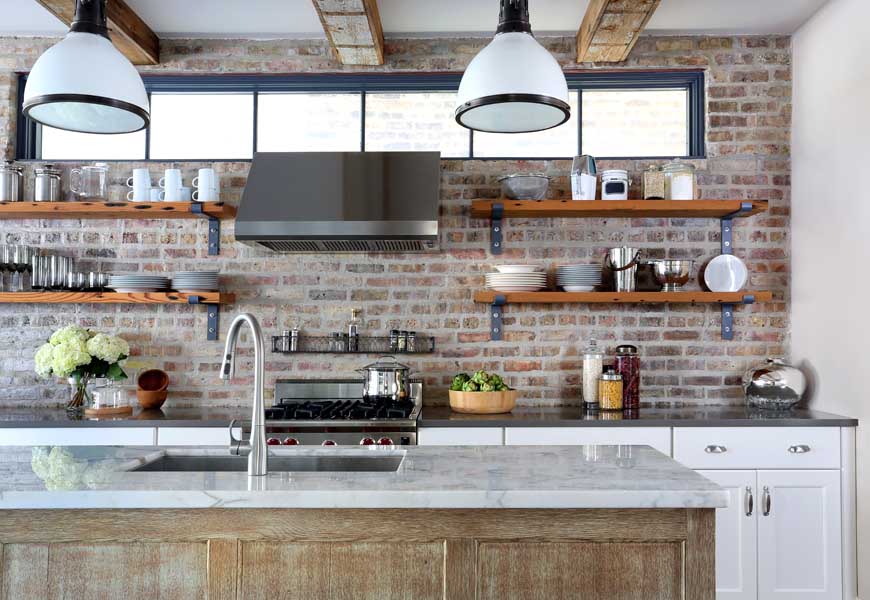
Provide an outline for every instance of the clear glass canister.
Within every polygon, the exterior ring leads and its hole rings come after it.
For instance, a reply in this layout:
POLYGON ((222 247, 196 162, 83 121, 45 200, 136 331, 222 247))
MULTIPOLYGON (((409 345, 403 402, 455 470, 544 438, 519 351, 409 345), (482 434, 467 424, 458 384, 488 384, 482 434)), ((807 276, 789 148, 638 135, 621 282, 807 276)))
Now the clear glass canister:
POLYGON ((621 411, 623 408, 623 383, 622 376, 614 371, 612 368, 608 368, 600 377, 598 385, 598 400, 601 411, 621 411))
POLYGON ((665 199, 665 176, 661 169, 655 165, 651 165, 643 174, 643 199, 665 199))
POLYGON ((603 366, 604 352, 599 348, 595 339, 591 339, 589 344, 584 350, 583 356, 582 375, 582 390, 584 402, 588 408, 593 408, 598 406, 598 381, 603 370, 603 366))
POLYGON ((640 363, 638 352, 638 347, 631 345, 621 345, 616 348, 615 369, 623 378, 623 409, 635 409, 639 407, 640 363))
POLYGON ((663 170, 665 178, 665 195, 667 199, 674 200, 694 200, 697 196, 697 181, 695 169, 691 164, 681 162, 678 158, 673 161, 664 165, 663 170))

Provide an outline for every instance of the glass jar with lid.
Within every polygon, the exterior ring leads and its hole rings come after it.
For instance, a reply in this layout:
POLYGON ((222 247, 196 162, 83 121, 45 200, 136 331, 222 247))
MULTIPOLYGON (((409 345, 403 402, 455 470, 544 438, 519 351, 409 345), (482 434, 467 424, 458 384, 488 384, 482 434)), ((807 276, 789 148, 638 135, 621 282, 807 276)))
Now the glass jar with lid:
POLYGON ((675 160, 664 165, 663 170, 665 178, 665 198, 672 200, 694 200, 697 196, 697 179, 694 166, 683 162, 678 159, 673 159, 675 160))
POLYGON ((610 367, 600 376, 598 387, 598 400, 601 411, 621 411, 623 408, 623 377, 610 367))
POLYGON ((621 345, 616 347, 615 370, 623 377, 623 409, 639 409, 640 362, 637 347, 632 345, 621 345))
POLYGON ((666 199, 665 186, 665 176, 662 170, 657 165, 650 165, 647 170, 643 173, 643 199, 666 199))
POLYGON ((598 345, 595 339, 591 339, 589 344, 584 350, 583 357, 582 372, 582 390, 584 402, 588 408, 596 408, 598 405, 598 381, 601 375, 603 368, 604 353, 598 345))

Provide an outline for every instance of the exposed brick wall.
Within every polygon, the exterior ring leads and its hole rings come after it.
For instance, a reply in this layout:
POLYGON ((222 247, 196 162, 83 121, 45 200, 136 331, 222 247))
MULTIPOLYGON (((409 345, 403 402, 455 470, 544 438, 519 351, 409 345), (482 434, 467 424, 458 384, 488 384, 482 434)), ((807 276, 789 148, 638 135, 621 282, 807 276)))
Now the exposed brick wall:
MULTIPOLYGON (((523 390, 522 404, 578 403, 580 349, 593 336, 609 347, 626 341, 640 345, 644 371, 643 400, 711 404, 740 402, 739 376, 748 365, 767 355, 784 354, 788 340, 789 141, 791 108, 790 37, 643 37, 624 66, 631 68, 705 68, 708 77, 707 159, 696 161, 703 198, 770 198, 771 212, 735 224, 736 253, 750 265, 752 288, 774 290, 775 302, 737 309, 735 341, 721 341, 717 306, 510 306, 506 312, 506 340, 499 343, 488 342, 487 310, 470 299, 495 261, 488 253, 488 222, 468 218, 469 199, 497 197, 497 176, 520 170, 545 171, 555 177, 553 194, 567 197, 569 161, 447 161, 443 162, 442 253, 422 259, 415 255, 277 255, 232 243, 232 223, 225 224, 222 256, 206 257, 204 223, 177 221, 0 222, 0 241, 30 243, 69 252, 79 258, 83 267, 117 271, 161 271, 220 268, 225 290, 237 293, 238 304, 223 310, 221 338, 232 315, 245 310, 259 317, 270 335, 298 321, 306 333, 326 333, 343 328, 352 306, 364 308, 364 333, 382 334, 394 327, 437 336, 437 354, 402 359, 427 377, 430 403, 444 403, 446 384, 454 373, 482 367, 507 374, 509 382, 523 390)), ((64 400, 67 391, 60 385, 38 381, 32 373, 32 352, 53 329, 70 322, 116 331, 129 339, 140 363, 161 367, 171 372, 174 404, 248 404, 250 380, 222 388, 216 376, 223 342, 206 342, 204 311, 189 306, 34 306, 0 305, 0 397, 4 405, 50 404, 64 400)), ((719 253, 717 221, 678 219, 509 220, 503 262, 530 261, 549 266, 575 259, 599 261, 607 247, 624 244, 643 246, 651 256, 708 259, 719 253)), ((362 70, 337 65, 322 41, 171 40, 163 43, 161 65, 149 71, 182 72, 322 72, 362 70)), ((487 40, 412 40, 388 40, 388 71, 460 71, 487 40)), ((26 69, 52 39, 0 38, 0 144, 7 146, 14 137, 15 70, 26 69)), ((267 355, 268 389, 276 376, 348 376, 371 357, 291 356, 267 355)), ((238 202, 249 166, 245 162, 218 163, 224 200, 238 202)), ((569 37, 543 40, 565 66, 570 68, 575 45, 569 37)), ((122 182, 137 163, 119 163, 112 166, 113 197, 121 198, 122 182)), ((636 183, 648 161, 602 163, 631 170, 636 183)), ((201 164, 181 163, 188 181, 201 164)), ((153 177, 170 163, 151 163, 153 177)), ((250 365, 242 364, 238 373, 248 374, 250 365)))

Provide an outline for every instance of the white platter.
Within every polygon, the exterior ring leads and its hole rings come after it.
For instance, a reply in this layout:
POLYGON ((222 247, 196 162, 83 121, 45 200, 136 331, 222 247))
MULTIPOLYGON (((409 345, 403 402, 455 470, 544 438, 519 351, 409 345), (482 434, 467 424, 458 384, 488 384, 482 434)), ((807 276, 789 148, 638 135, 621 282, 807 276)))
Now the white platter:
POLYGON ((541 272, 545 269, 541 267, 533 265, 498 265, 494 267, 500 274, 524 274, 541 272))
POLYGON ((748 269, 741 259, 735 256, 723 254, 715 257, 709 262, 704 271, 704 282, 712 292, 736 292, 742 290, 748 279, 748 269))

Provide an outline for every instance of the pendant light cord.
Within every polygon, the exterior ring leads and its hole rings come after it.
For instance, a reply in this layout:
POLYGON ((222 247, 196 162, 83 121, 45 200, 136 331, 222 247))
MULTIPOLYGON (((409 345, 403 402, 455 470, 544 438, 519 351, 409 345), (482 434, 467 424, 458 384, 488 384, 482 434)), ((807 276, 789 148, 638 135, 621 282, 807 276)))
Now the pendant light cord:
POLYGON ((74 19, 70 27, 71 32, 89 33, 99 35, 109 40, 109 32, 107 24, 106 0, 76 0, 75 14, 74 19))

